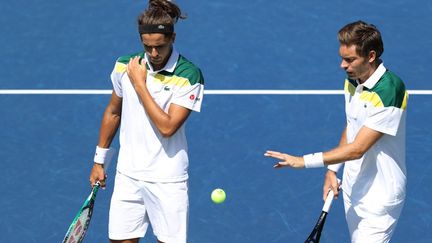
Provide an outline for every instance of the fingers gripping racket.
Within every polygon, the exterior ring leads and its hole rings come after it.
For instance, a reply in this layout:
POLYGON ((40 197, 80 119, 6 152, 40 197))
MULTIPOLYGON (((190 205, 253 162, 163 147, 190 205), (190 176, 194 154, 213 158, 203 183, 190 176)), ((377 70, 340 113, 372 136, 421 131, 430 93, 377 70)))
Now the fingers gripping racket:
MULTIPOLYGON (((100 187, 100 182, 98 181, 93 187, 91 192, 85 201, 73 220, 62 242, 63 243, 81 243, 83 240, 90 223, 93 212, 94 205, 97 193, 100 187)), ((107 155, 107 159, 104 166, 104 171, 106 171, 108 167, 109 163, 113 156, 115 151, 112 147, 107 155)))
MULTIPOLYGON (((311 243, 311 242, 315 243, 319 243, 321 235, 325 222, 328 213, 334 198, 334 194, 333 190, 330 190, 325 201, 322 211, 312 231, 306 240, 305 243, 311 243)), ((339 179, 338 182, 340 181, 339 179)))

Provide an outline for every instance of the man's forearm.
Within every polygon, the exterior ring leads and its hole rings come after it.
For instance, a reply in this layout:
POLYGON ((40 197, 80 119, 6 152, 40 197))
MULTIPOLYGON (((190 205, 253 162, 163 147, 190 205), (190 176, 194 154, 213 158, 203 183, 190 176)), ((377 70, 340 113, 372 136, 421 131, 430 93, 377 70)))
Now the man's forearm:
POLYGON ((99 135, 99 139, 98 146, 102 148, 108 148, 112 142, 113 139, 119 127, 120 123, 120 115, 111 113, 108 108, 104 114, 101 124, 99 135))

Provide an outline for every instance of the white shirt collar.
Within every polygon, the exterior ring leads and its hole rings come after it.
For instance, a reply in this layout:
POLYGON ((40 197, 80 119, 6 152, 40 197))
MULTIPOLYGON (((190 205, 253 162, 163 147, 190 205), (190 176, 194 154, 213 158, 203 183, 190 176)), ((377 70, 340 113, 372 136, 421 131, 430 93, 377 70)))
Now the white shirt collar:
POLYGON ((163 70, 170 72, 174 72, 179 56, 179 54, 173 46, 173 49, 171 55, 168 60, 166 64, 162 69, 155 71, 154 71, 152 66, 148 58, 148 56, 146 52, 145 54, 145 60, 149 67, 149 73, 157 73, 163 70))
POLYGON ((386 72, 386 68, 384 66, 382 62, 375 71, 362 85, 367 88, 370 89, 372 89, 379 80, 384 74, 386 72))

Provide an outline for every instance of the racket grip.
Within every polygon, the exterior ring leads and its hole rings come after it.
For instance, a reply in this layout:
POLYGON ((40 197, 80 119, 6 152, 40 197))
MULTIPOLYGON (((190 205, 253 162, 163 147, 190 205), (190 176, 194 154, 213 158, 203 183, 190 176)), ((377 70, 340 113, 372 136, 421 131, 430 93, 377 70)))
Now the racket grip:
MULTIPOLYGON (((323 207, 322 211, 327 212, 328 212, 331 206, 332 202, 334 198, 334 194, 333 190, 329 190, 328 194, 323 207)), ((341 181, 338 177, 337 181, 339 185, 338 191, 339 189, 340 191, 341 185, 341 181)))
POLYGON ((327 212, 328 212, 331 206, 332 202, 334 198, 334 192, 331 190, 330 190, 325 201, 324 205, 322 209, 322 211, 327 212))

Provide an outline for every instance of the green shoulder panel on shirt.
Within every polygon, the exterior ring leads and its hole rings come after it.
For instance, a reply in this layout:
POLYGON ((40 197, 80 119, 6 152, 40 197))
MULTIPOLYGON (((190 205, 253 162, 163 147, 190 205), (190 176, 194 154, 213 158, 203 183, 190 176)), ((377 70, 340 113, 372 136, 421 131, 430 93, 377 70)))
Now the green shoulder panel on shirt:
POLYGON ((177 65, 173 74, 174 75, 182 78, 186 78, 190 83, 190 85, 200 84, 204 84, 204 79, 201 71, 198 67, 181 55, 180 55, 178 60, 177 65))
MULTIPOLYGON (((185 79, 189 84, 187 85, 204 84, 204 79, 201 70, 191 62, 181 55, 180 54, 174 73, 172 73, 165 71, 158 72, 160 73, 158 74, 168 77, 176 76, 182 80, 185 79)), ((139 56, 144 58, 144 52, 139 52, 134 54, 122 56, 117 59, 115 67, 115 71, 119 73, 125 72, 127 65, 132 57, 139 56)))
POLYGON ((387 70, 381 78, 373 88, 367 91, 376 93, 379 97, 384 107, 395 107, 405 109, 406 107, 408 95, 406 91, 405 86, 402 80, 392 72, 387 70))
POLYGON ((128 64, 131 58, 138 56, 141 56, 139 57, 144 58, 144 52, 142 51, 131 55, 127 55, 119 57, 116 62, 118 62, 124 64, 128 64))
POLYGON ((127 64, 129 63, 130 59, 134 57, 139 56, 142 58, 144 58, 144 52, 139 52, 131 55, 127 55, 119 57, 116 61, 114 69, 116 73, 122 73, 126 72, 127 64))

